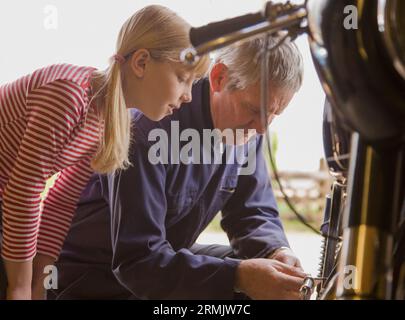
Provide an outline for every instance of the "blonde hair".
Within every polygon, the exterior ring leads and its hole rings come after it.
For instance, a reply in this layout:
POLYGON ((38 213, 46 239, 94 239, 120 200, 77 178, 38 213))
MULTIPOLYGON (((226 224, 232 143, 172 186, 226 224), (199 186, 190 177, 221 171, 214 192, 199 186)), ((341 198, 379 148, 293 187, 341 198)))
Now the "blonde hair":
MULTIPOLYGON (((230 46, 218 51, 215 60, 216 64, 220 62, 226 65, 228 69, 228 79, 227 90, 241 90, 257 83, 260 79, 261 70, 262 54, 266 44, 263 38, 254 38, 249 40, 230 46)), ((303 73, 303 60, 300 52, 296 45, 287 39, 279 46, 280 36, 274 36, 269 39, 268 47, 273 48, 270 52, 269 57, 269 81, 275 86, 288 89, 297 92, 302 85, 303 73)))
MULTIPOLYGON (((138 11, 126 21, 120 30, 116 46, 116 53, 126 59, 137 50, 143 48, 148 50, 154 59, 175 62, 180 62, 180 54, 182 50, 191 46, 189 39, 189 31, 191 27, 187 22, 168 8, 157 5, 150 5, 138 11)), ((101 89, 95 95, 101 103, 101 115, 104 122, 104 132, 97 152, 91 163, 92 169, 99 173, 112 173, 117 170, 126 168, 130 165, 129 156, 129 149, 131 142, 131 121, 130 112, 126 105, 122 85, 121 63, 112 59, 108 70, 95 72, 94 77, 101 80, 101 89)), ((208 57, 203 57, 197 65, 184 67, 194 71, 198 77, 203 77, 209 66, 208 57)))

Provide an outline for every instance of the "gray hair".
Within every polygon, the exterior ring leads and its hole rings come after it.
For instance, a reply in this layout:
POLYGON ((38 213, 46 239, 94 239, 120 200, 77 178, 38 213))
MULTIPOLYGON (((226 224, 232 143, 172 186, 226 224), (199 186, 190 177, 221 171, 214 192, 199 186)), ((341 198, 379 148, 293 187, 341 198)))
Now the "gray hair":
MULTIPOLYGON (((251 85, 255 84, 260 80, 261 66, 265 41, 263 38, 256 38, 229 46, 216 52, 215 63, 222 63, 226 65, 228 69, 228 80, 227 90, 241 90, 251 85)), ((269 80, 273 85, 297 92, 301 86, 303 77, 303 60, 300 52, 294 43, 287 39, 280 45, 278 45, 281 38, 275 36, 269 38, 269 48, 275 48, 271 50, 269 56, 269 80)))

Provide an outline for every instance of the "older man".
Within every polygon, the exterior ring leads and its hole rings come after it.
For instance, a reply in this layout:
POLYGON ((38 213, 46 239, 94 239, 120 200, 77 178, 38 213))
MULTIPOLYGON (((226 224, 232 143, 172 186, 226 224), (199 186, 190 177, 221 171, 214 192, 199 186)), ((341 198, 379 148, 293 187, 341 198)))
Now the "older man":
POLYGON ((275 116, 281 114, 301 85, 302 73, 302 59, 295 45, 288 42, 274 49, 270 56, 268 123, 261 121, 260 98, 260 62, 264 43, 257 39, 220 51, 207 79, 203 79, 193 86, 193 101, 160 122, 151 122, 138 112, 134 114, 135 141, 130 156, 132 167, 111 177, 94 176, 83 193, 73 223, 57 265, 59 276, 58 288, 47 296, 55 298, 217 299, 232 299, 236 290, 254 299, 299 299, 299 288, 305 276, 299 262, 290 249, 281 224, 265 161, 262 154, 263 134, 275 116), (230 238, 230 246, 203 246, 194 244, 199 235, 221 210, 222 216, 221 226, 230 238), (217 129, 225 140, 211 144, 212 139, 204 140, 207 130, 217 129))

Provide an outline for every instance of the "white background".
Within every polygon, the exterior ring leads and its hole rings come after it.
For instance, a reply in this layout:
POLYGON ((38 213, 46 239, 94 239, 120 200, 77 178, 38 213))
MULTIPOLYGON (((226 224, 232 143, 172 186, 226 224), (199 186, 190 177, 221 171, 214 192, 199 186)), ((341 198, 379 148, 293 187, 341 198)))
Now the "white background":
MULTIPOLYGON (((0 84, 11 81, 40 67, 55 63, 65 62, 80 65, 89 65, 99 68, 105 68, 109 57, 114 53, 116 37, 123 22, 137 10, 148 4, 162 4, 177 12, 194 26, 198 26, 218 20, 261 10, 264 0, 181 0, 159 1, 131 0, 0 0, 0 84), (46 7, 57 10, 57 29, 46 28, 50 13, 46 7)), ((323 102, 324 96, 313 66, 308 47, 306 36, 301 36, 297 41, 305 60, 305 76, 303 86, 283 115, 273 122, 271 130, 277 132, 279 140, 279 150, 277 154, 277 162, 280 169, 309 171, 318 170, 319 160, 323 155, 321 131, 323 102)))

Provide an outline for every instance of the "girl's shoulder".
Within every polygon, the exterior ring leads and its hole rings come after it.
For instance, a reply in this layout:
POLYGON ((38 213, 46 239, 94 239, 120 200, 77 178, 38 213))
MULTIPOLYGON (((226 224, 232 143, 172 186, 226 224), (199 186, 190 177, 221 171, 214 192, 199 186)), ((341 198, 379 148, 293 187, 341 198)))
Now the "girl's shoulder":
POLYGON ((53 103, 61 108, 69 110, 82 117, 87 113, 90 89, 90 78, 92 73, 96 70, 94 67, 82 66, 78 66, 70 64, 54 64, 35 70, 29 77, 29 81, 27 91, 27 97, 29 101, 31 97, 36 97, 46 95, 48 100, 48 102, 51 98, 53 103))
POLYGON ((28 90, 34 90, 38 88, 49 84, 56 81, 62 81, 87 89, 89 85, 89 80, 92 73, 97 68, 86 66, 79 66, 71 64, 54 64, 35 70, 30 76, 30 81, 28 90))

